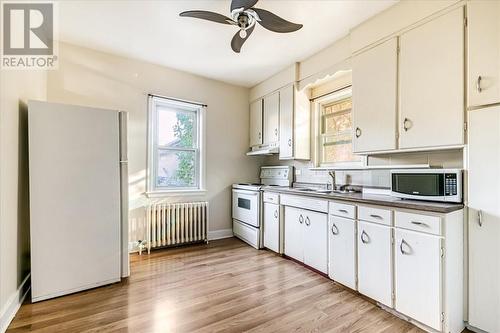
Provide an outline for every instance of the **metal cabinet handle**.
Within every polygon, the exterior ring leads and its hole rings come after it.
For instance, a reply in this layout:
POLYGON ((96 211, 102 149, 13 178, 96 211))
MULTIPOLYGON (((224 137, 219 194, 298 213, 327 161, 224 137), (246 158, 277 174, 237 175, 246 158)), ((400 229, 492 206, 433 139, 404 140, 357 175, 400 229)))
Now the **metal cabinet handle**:
POLYGON ((404 245, 405 245, 409 248, 411 249, 410 245, 403 239, 402 240, 400 246, 400 250, 401 254, 405 255, 409 255, 411 253, 409 252, 404 251, 403 246, 404 245))
POLYGON ((361 136, 362 132, 360 128, 358 127, 356 127, 355 134, 356 138, 359 138, 361 136))
POLYGON ((369 242, 369 237, 367 233, 363 230, 361 234, 361 239, 362 243, 367 244, 369 242), (368 237, 368 238, 366 241, 364 237, 364 236, 368 237))
POLYGON ((262 135, 261 132, 258 133, 258 137, 260 140, 262 135))
POLYGON ((429 226, 425 223, 417 221, 411 221, 412 224, 425 227, 427 227, 429 226))
POLYGON ((334 235, 338 235, 339 233, 338 227, 333 223, 331 229, 332 234, 334 235), (334 230, 335 227, 335 232, 334 230))
POLYGON ((299 223, 301 223, 301 225, 304 221, 304 217, 303 219, 302 213, 299 217, 299 223))
POLYGON ((403 128, 405 132, 409 130, 411 127, 412 126, 407 126, 408 123, 411 123, 410 119, 406 118, 404 118, 403 124, 403 128))
POLYGON ((478 76, 476 83, 476 89, 478 93, 481 93, 482 91, 481 85, 482 77, 480 76, 478 76))
POLYGON ((338 211, 342 213, 346 214, 349 212, 347 210, 343 209, 339 209, 338 211))
POLYGON ((311 222, 310 224, 310 219, 307 215, 305 222, 306 225, 309 226, 310 226, 311 222))
POLYGON ((278 218, 278 213, 277 209, 274 213, 274 217, 277 218, 278 218))
POLYGON ((277 137, 278 133, 278 131, 277 127, 274 131, 274 132, 277 137))
POLYGON ((370 213, 370 217, 379 219, 383 219, 383 217, 379 215, 371 214, 370 213))
POLYGON ((482 210, 478 210, 478 223, 481 228, 483 224, 483 217, 482 210))
POLYGON ((288 146, 291 147, 292 145, 292 139, 289 139, 288 142, 288 146))

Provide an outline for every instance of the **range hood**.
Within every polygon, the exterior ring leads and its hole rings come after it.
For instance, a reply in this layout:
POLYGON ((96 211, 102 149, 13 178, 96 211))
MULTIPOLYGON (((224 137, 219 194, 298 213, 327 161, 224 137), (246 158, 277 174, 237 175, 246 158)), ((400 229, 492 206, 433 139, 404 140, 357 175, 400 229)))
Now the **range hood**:
POLYGON ((262 145, 252 147, 250 152, 248 152, 245 154, 249 156, 260 155, 267 155, 278 154, 279 152, 279 147, 277 142, 273 143, 262 145))

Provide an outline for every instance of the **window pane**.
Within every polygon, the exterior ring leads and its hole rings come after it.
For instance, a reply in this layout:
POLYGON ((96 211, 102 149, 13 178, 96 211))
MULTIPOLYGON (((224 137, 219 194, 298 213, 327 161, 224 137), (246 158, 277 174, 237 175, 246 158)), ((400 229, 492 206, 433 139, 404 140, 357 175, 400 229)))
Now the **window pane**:
POLYGON ((337 134, 348 131, 352 131, 352 114, 349 110, 349 112, 344 112, 331 114, 323 117, 324 123, 324 130, 323 134, 337 134))
POLYGON ((158 145, 175 148, 193 148, 196 141, 196 112, 181 110, 164 106, 159 106, 157 112, 158 110, 158 145))
POLYGON ((350 162, 359 161, 362 159, 360 157, 353 154, 352 151, 352 138, 350 133, 331 137, 327 137, 323 139, 323 154, 322 163, 345 162, 350 162))
POLYGON ((196 160, 196 153, 193 151, 180 151, 158 150, 158 160, 156 184, 157 187, 196 187, 196 170, 195 166, 196 160))

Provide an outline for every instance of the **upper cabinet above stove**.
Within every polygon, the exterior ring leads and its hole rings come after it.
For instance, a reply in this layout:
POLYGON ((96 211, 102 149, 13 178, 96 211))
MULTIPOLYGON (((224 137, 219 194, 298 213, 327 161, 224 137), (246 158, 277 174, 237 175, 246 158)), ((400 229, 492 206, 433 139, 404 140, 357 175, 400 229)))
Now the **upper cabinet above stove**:
POLYGON ((291 83, 263 97, 258 99, 250 104, 250 145, 254 151, 251 155, 257 155, 260 147, 262 152, 267 153, 270 151, 279 153, 279 159, 301 159, 306 160, 310 159, 310 105, 308 97, 305 92, 297 91, 295 85, 291 83), (265 148, 272 147, 272 150, 265 148))
POLYGON ((498 103, 500 103, 500 1, 480 0, 468 2, 467 6, 468 42, 468 74, 469 78, 468 87, 468 107, 474 107, 498 103))

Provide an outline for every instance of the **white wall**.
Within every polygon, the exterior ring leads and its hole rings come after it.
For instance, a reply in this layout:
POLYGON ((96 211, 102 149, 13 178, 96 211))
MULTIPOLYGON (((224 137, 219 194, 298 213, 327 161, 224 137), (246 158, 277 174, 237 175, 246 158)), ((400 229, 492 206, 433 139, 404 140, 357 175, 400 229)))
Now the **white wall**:
POLYGON ((29 281, 22 285, 30 271, 30 255, 28 169, 27 112, 27 100, 32 99, 46 100, 46 73, 42 71, 34 71, 30 70, 16 71, 1 70, 0 75, 0 332, 5 328, 17 309, 21 296, 28 285, 29 281))
POLYGON ((231 228, 231 183, 257 180, 260 159, 244 156, 248 149, 249 133, 249 114, 248 109, 249 89, 232 85, 152 64, 63 43, 60 43, 59 62, 59 71, 51 71, 48 76, 48 101, 124 110, 129 112, 129 164, 131 209, 136 207, 135 211, 131 211, 131 218, 142 217, 145 212, 141 206, 144 202, 145 180, 147 141, 147 94, 151 93, 208 104, 206 115, 207 145, 206 157, 207 195, 195 196, 168 198, 172 201, 191 201, 208 200, 210 204, 210 231, 222 230, 231 228))

